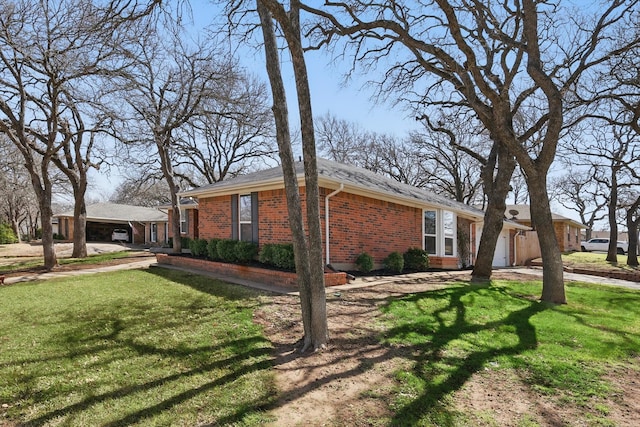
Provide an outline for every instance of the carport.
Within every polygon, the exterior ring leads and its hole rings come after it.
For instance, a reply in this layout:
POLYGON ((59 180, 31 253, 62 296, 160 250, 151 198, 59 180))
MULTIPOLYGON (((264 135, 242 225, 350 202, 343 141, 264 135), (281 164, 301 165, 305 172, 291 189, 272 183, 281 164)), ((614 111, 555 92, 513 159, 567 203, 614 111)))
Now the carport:
MULTIPOLYGON (((111 242, 112 232, 116 229, 122 229, 127 230, 129 237, 127 243, 152 245, 165 243, 168 217, 166 211, 155 208, 109 203, 100 203, 87 206, 86 241, 99 242, 111 242)), ((60 230, 64 230, 66 239, 71 239, 73 234, 73 211, 56 214, 60 224, 60 230)))
POLYGON ((129 238, 125 243, 131 243, 131 239, 133 235, 132 228, 128 223, 102 222, 94 221, 87 221, 86 227, 87 233, 87 241, 102 242, 111 242, 112 232, 116 229, 123 229, 127 230, 129 234, 129 238))

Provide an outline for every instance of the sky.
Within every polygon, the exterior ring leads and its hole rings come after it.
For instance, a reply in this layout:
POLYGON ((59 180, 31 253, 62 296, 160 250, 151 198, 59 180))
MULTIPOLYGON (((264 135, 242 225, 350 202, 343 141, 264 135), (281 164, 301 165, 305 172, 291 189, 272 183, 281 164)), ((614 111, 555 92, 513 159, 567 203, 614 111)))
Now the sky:
MULTIPOLYGON (((398 106, 394 106, 390 103, 377 103, 373 101, 374 92, 367 85, 366 79, 361 76, 354 76, 348 84, 344 84, 344 74, 350 64, 331 63, 331 59, 327 55, 317 52, 308 52, 306 56, 314 117, 330 113, 337 117, 358 124, 362 129, 403 137, 410 131, 419 128, 418 123, 398 106)), ((92 171, 91 176, 93 184, 89 192, 89 198, 106 200, 122 180, 120 169, 115 165, 109 173, 92 171)), ((289 113, 292 130, 299 129, 295 85, 288 56, 282 55, 282 70, 287 92, 289 113)), ((241 64, 264 81, 268 82, 262 51, 253 47, 239 51, 238 57, 241 64)), ((203 28, 216 18, 216 8, 206 0, 192 0, 194 23, 195 28, 203 28)), ((197 35, 198 29, 193 33, 197 35)))
MULTIPOLYGON (((385 103, 376 103, 373 98, 374 93, 365 76, 355 75, 345 84, 344 75, 351 64, 332 61, 329 55, 314 51, 306 54, 314 116, 321 116, 328 112, 336 117, 355 123, 363 129, 380 133, 391 134, 401 138, 405 136, 412 130, 419 129, 419 124, 400 106, 395 106, 389 101, 385 103)), ((118 167, 112 169, 109 175, 93 171, 91 177, 93 184, 89 192, 89 199, 106 200, 122 180, 118 167)), ((283 55, 282 69, 286 86, 291 124, 291 129, 299 129, 295 88, 290 63, 287 56, 283 55)), ((192 0, 194 34, 218 17, 216 9, 208 0, 192 0)), ((238 56, 241 64, 264 81, 268 82, 262 55, 262 50, 251 47, 240 51, 238 56)), ((578 220, 577 215, 557 204, 553 204, 552 209, 557 213, 578 220)))

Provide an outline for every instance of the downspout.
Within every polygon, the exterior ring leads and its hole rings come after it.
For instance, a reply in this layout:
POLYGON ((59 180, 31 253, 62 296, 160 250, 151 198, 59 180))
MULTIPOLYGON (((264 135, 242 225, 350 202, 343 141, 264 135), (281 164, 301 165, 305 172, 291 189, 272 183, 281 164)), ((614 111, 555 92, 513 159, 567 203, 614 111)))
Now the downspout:
POLYGON ((326 264, 329 265, 330 263, 330 240, 329 235, 330 231, 329 218, 330 217, 329 212, 329 199, 339 193, 344 189, 344 184, 341 183, 339 188, 329 194, 325 198, 325 231, 326 253, 326 264))

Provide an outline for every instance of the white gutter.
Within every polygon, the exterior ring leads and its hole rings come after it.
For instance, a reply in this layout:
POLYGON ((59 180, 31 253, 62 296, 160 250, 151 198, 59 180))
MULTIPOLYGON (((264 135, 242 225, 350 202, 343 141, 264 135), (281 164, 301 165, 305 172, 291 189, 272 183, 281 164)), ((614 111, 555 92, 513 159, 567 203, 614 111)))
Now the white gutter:
POLYGON ((325 228, 326 254, 326 258, 325 262, 327 265, 330 264, 330 240, 329 235, 330 231, 329 218, 329 199, 339 193, 344 189, 344 185, 345 184, 341 183, 339 188, 334 191, 326 196, 325 197, 325 228))

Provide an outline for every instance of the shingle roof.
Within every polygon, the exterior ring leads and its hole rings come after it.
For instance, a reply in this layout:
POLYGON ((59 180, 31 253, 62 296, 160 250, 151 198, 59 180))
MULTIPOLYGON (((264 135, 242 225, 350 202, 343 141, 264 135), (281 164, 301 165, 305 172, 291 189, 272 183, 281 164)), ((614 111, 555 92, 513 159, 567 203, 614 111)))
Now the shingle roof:
MULTIPOLYGON (((318 172, 320 185, 324 187, 331 185, 336 188, 341 184, 344 185, 344 191, 365 193, 373 197, 391 199, 398 203, 427 207, 431 206, 450 210, 478 220, 484 217, 484 212, 475 208, 429 191, 396 181, 365 169, 324 159, 318 159, 318 172)), ((225 194, 238 190, 251 191, 258 190, 262 187, 270 185, 278 185, 283 186, 283 176, 281 166, 236 177, 231 179, 207 185, 181 193, 181 196, 208 197, 225 194)), ((299 181, 303 178, 304 174, 302 162, 296 162, 295 166, 299 181)))
MULTIPOLYGON (((109 203, 98 203, 87 206, 87 220, 92 221, 126 221, 149 222, 162 222, 168 219, 167 214, 155 208, 109 203)), ((57 217, 74 217, 74 212, 73 210, 54 215, 57 217)))

